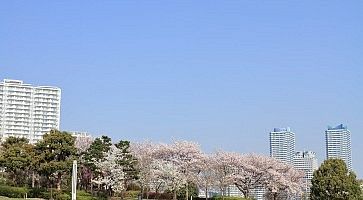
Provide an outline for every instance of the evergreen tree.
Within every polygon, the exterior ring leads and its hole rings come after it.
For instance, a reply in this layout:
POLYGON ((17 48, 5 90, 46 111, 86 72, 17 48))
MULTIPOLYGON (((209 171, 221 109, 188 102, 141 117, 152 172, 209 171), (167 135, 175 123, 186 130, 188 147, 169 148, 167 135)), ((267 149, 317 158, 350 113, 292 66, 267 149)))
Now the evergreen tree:
POLYGON ((5 168, 6 170, 12 177, 13 182, 17 185, 25 181, 24 176, 27 177, 31 169, 33 156, 34 156, 33 145, 29 144, 29 140, 25 138, 9 137, 1 145, 1 150, 2 152, 0 158, 0 166, 5 168))
POLYGON ((97 138, 93 141, 89 147, 83 154, 84 163, 82 165, 81 173, 82 181, 85 184, 89 185, 89 189, 93 192, 93 184, 90 182, 99 174, 95 173, 97 172, 97 167, 94 162, 100 162, 104 160, 107 152, 109 152, 111 148, 112 144, 111 140, 112 139, 107 136, 102 136, 98 138, 97 138))
MULTIPOLYGON (((86 161, 89 165, 92 165, 93 162, 96 161, 102 160, 105 156, 105 152, 106 153, 109 151, 112 144, 111 140, 112 139, 107 136, 101 136, 100 138, 96 138, 91 144, 84 154, 84 157, 86 161)), ((94 165, 91 167, 95 167, 94 165)))
POLYGON ((56 179, 57 190, 61 190, 61 185, 62 177, 66 172, 70 172, 72 168, 72 163, 75 158, 76 150, 74 143, 75 139, 72 135, 66 132, 61 132, 57 130, 52 130, 43 136, 43 140, 41 140, 36 144, 35 148, 37 155, 38 165, 38 169, 39 173, 49 178, 56 174, 55 181, 56 179))
POLYGON ((328 159, 320 166, 318 170, 314 172, 314 176, 312 182, 311 194, 310 196, 312 200, 322 200, 320 199, 329 200, 354 200, 361 199, 361 195, 362 191, 354 173, 355 172, 349 172, 344 161, 340 159, 328 159))
POLYGON ((125 188, 127 188, 129 182, 138 178, 138 173, 136 169, 136 163, 137 161, 131 153, 130 150, 130 142, 121 140, 121 141, 114 145, 120 150, 121 156, 120 154, 121 159, 117 161, 119 163, 116 163, 120 165, 123 167, 123 171, 125 175, 124 183, 125 188))

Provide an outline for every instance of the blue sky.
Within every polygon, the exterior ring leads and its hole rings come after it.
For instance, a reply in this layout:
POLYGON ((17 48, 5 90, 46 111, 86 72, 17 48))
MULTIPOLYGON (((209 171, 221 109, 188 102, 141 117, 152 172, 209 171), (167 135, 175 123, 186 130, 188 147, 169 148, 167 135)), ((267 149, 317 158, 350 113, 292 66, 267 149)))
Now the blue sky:
POLYGON ((204 150, 209 151, 221 148, 231 151, 269 153, 268 134, 274 127, 291 127, 296 134, 297 150, 312 150, 317 152, 320 161, 325 157, 324 140, 324 131, 328 125, 347 124, 352 133, 353 144, 353 168, 363 177, 363 158, 358 153, 362 151, 363 109, 363 25, 362 1, 230 1, 42 1, 4 1, 0 7, 0 78, 20 79, 36 85, 54 85, 62 88, 62 98, 61 129, 87 131, 95 135, 107 134, 116 139, 169 141, 173 138, 198 141, 204 150))

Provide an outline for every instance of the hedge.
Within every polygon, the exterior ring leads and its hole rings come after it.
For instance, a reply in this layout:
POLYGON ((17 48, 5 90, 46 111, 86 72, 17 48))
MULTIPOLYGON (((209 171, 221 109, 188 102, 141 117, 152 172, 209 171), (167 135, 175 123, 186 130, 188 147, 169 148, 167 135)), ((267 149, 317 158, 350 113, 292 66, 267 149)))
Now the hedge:
POLYGON ((27 193, 28 193, 28 189, 24 187, 15 187, 3 185, 0 185, 0 196, 4 196, 12 198, 24 198, 27 193))
MULTIPOLYGON (((51 193, 49 189, 43 188, 36 188, 30 189, 19 187, 4 186, 0 186, 0 196, 4 196, 14 198, 24 198, 24 197, 27 192, 27 197, 30 198, 37 198, 50 199, 51 197, 55 200, 71 200, 71 196, 70 192, 68 192, 64 191, 60 192, 55 189, 53 189, 51 193)), ((84 191, 78 189, 77 194, 77 200, 96 200, 98 199, 94 197, 90 194, 84 191)))

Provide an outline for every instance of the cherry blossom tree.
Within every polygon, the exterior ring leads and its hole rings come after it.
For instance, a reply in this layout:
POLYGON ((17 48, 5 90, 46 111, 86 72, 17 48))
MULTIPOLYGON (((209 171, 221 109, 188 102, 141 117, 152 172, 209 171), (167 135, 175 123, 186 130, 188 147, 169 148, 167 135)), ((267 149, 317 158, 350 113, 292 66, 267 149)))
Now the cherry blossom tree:
POLYGON ((239 159, 235 168, 233 178, 234 183, 239 190, 243 193, 246 198, 249 198, 251 190, 252 190, 265 185, 268 182, 269 178, 268 170, 276 166, 276 160, 266 156, 254 154, 248 154, 244 155, 239 155, 239 159))
POLYGON ((267 190, 267 198, 269 199, 273 199, 273 200, 292 197, 301 195, 302 194, 302 190, 304 185, 302 180, 304 176, 304 172, 299 170, 294 169, 292 166, 282 163, 277 163, 277 164, 274 169, 272 169, 268 170, 270 178, 267 180, 269 180, 265 186, 267 190))
MULTIPOLYGON (((292 196, 298 194, 301 190, 303 174, 299 171, 295 170, 292 166, 285 164, 271 157, 255 154, 241 154, 232 152, 218 151, 211 155, 206 155, 202 153, 198 144, 193 142, 183 141, 175 141, 170 144, 154 144, 150 142, 135 143, 131 145, 131 152, 137 159, 137 168, 139 172, 139 181, 142 188, 151 185, 155 187, 157 192, 160 189, 173 191, 175 200, 177 191, 184 187, 188 189, 188 183, 193 183, 197 184, 199 188, 204 190, 207 196, 209 188, 219 188, 223 196, 226 195, 226 190, 229 186, 234 185, 243 193, 246 198, 250 197, 253 190, 259 188, 265 188, 271 196, 275 198, 282 195, 288 195, 292 196)), ((186 190, 186 196, 188 199, 188 190, 186 190)))
POLYGON ((177 191, 187 184, 187 180, 185 177, 185 175, 180 168, 181 167, 174 164, 174 163, 163 160, 155 160, 152 165, 153 166, 153 170, 154 176, 158 182, 162 183, 163 189, 173 191, 173 199, 176 200, 177 198, 177 191))
POLYGON ((87 151, 87 150, 91 145, 93 141, 93 138, 91 137, 76 137, 75 142, 75 146, 77 150, 77 153, 80 154, 87 151))
POLYGON ((92 172, 90 168, 86 165, 85 154, 91 145, 93 141, 93 138, 91 137, 75 137, 75 146, 77 150, 78 159, 79 165, 79 169, 78 171, 80 179, 80 184, 78 185, 82 188, 87 189, 87 187, 89 183, 92 178, 91 173, 92 175, 92 172))
POLYGON ((296 195, 301 189, 301 182, 303 175, 300 171, 295 170, 292 166, 283 163, 273 158, 267 156, 255 154, 246 154, 244 155, 235 153, 219 151, 215 155, 214 168, 214 174, 217 179, 217 183, 224 196, 225 194, 225 188, 233 184, 243 193, 245 198, 250 198, 251 191, 258 188, 272 188, 268 191, 286 192, 284 193, 296 195))
POLYGON ((216 159, 213 159, 213 155, 204 155, 201 160, 200 171, 198 175, 197 182, 199 189, 203 189, 205 193, 205 196, 206 200, 208 199, 208 190, 215 186, 216 179, 215 172, 213 167, 215 164, 216 159))
MULTIPOLYGON (((155 169, 154 165, 152 163, 156 160, 155 155, 159 146, 158 144, 155 144, 148 141, 144 141, 146 142, 131 143, 130 148, 132 154, 137 160, 136 166, 137 170, 139 173, 139 178, 137 181, 139 182, 141 189, 141 194, 143 194, 145 189, 148 191, 149 186, 152 185, 156 178, 155 177, 154 169, 155 169)), ((148 197, 148 192, 147 194, 147 199, 148 197)))
POLYGON ((221 151, 221 150, 213 154, 211 158, 211 165, 212 171, 216 180, 214 181, 221 192, 222 196, 225 196, 227 187, 233 184, 234 175, 234 171, 237 164, 238 164, 240 155, 238 153, 221 151))
POLYGON ((194 142, 186 141, 175 141, 169 145, 164 144, 159 146, 157 155, 159 160, 160 159, 169 163, 176 167, 183 176, 186 190, 186 199, 188 199, 189 194, 188 187, 188 183, 197 183, 197 177, 201 167, 201 161, 203 154, 198 144, 194 142))
POLYGON ((123 170, 123 166, 119 164, 119 161, 122 160, 122 153, 120 149, 113 145, 112 145, 103 160, 97 160, 93 163, 97 166, 97 169, 99 169, 99 175, 92 181, 95 183, 104 186, 106 190, 115 192, 119 193, 125 190, 124 185, 125 174, 123 170))

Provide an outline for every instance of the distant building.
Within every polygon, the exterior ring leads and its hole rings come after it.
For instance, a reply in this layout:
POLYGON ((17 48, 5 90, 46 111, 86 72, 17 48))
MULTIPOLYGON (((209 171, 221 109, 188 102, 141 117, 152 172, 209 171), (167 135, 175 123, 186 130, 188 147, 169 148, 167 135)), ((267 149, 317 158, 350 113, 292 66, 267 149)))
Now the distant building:
POLYGON ((94 138, 87 132, 77 131, 66 131, 69 133, 73 136, 76 137, 90 138, 94 138))
POLYGON ((292 132, 289 127, 287 128, 274 128, 274 131, 270 132, 270 156, 275 158, 285 163, 292 165, 294 164, 295 148, 295 133, 292 132))
POLYGON ((236 187, 238 186, 232 185, 231 185, 227 187, 226 190, 226 196, 238 197, 242 197, 244 196, 242 192, 236 187))
POLYGON ((251 196, 254 198, 252 199, 259 200, 264 200, 265 198, 266 190, 263 186, 259 186, 254 189, 252 189, 251 194, 251 196))
MULTIPOLYGON (((243 193, 234 185, 229 185, 225 190, 225 194, 226 196, 235 197, 244 197, 243 193)), ((251 190, 250 192, 250 196, 254 198, 252 199, 259 200, 264 200, 265 191, 267 191, 262 187, 258 187, 256 188, 251 190)), ((208 195, 208 198, 210 198, 214 196, 222 195, 222 191, 219 190, 221 189, 214 188, 210 188, 207 195, 208 195)), ((199 189, 198 197, 203 198, 205 198, 205 192, 202 188, 200 191, 199 189)))
POLYGON ((29 84, 24 84, 23 81, 17 80, 4 79, 4 81, 0 83, 0 136, 2 141, 11 136, 18 137, 25 137, 32 143, 34 143, 41 139, 43 135, 53 129, 59 129, 60 121, 60 112, 61 90, 60 88, 51 86, 33 86, 29 84))
POLYGON ((317 160, 315 152, 309 151, 300 151, 296 152, 294 160, 294 166, 296 169, 304 171, 305 175, 304 176, 304 192, 305 196, 309 196, 310 194, 310 189, 312 185, 311 180, 312 180, 314 171, 318 169, 318 160, 317 160))
POLYGON ((326 153, 327 159, 334 158, 339 158, 345 161, 346 165, 349 170, 352 170, 352 161, 351 140, 351 134, 347 127, 342 124, 339 125, 335 127, 327 127, 329 128, 325 131, 326 139, 326 153))

